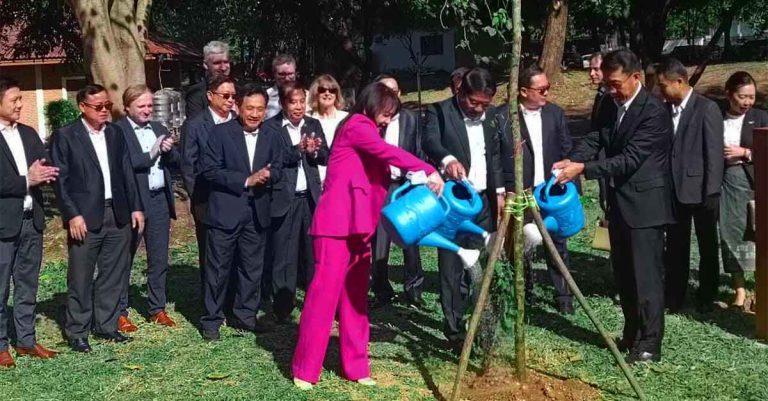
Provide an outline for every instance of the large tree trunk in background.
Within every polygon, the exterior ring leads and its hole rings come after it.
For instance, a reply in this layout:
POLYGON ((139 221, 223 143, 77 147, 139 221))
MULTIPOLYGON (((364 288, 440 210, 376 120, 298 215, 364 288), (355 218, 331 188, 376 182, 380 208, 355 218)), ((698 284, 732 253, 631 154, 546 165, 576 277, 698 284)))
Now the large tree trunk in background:
POLYGON ((665 40, 665 32, 666 20, 670 10, 677 4, 678 0, 632 0, 630 7, 630 48, 641 58, 643 65, 647 65, 661 58, 662 53, 665 40))
POLYGON ((730 33, 732 22, 735 17, 747 3, 746 1, 738 1, 733 3, 729 9, 724 10, 721 19, 721 23, 708 44, 705 51, 705 59, 699 64, 694 72, 691 76, 689 82, 691 86, 695 86, 703 74, 710 61, 710 56, 717 45, 721 36, 725 34, 725 42, 728 47, 730 47, 730 33))
POLYGON ((552 0, 549 10, 549 14, 545 32, 542 53, 540 59, 540 65, 550 79, 555 80, 560 76, 560 68, 563 56, 568 24, 568 0, 552 0))
POLYGON ((93 82, 106 87, 114 104, 113 114, 123 114, 122 93, 130 85, 146 83, 144 60, 146 52, 145 46, 146 22, 152 0, 115 0, 108 2, 101 0, 69 0, 80 26, 85 60, 93 82))

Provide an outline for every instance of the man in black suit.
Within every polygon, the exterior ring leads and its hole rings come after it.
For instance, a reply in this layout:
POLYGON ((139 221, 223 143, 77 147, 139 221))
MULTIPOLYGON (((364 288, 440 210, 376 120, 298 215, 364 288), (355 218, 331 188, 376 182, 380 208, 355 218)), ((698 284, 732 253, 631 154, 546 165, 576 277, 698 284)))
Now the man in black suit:
MULTIPOLYGON (((150 321, 169 327, 175 326, 175 322, 169 317, 165 310, 167 295, 166 286, 170 230, 170 220, 176 218, 174 196, 170 170, 170 166, 178 164, 180 158, 178 152, 174 147, 174 140, 163 125, 151 121, 153 109, 153 94, 146 85, 135 85, 126 89, 123 95, 123 101, 127 116, 115 122, 122 129, 129 152, 139 194, 144 208, 145 226, 143 237, 147 256, 147 287, 150 321)), ((120 305, 120 311, 123 318, 121 323, 132 324, 128 318, 128 292, 130 284, 130 268, 125 275, 120 305)), ((131 260, 133 260, 143 235, 134 232, 131 245, 131 260)), ((123 327, 119 324, 122 332, 135 331, 135 327, 123 327)))
POLYGON ((201 319, 202 335, 205 340, 214 341, 219 340, 219 329, 224 320, 223 310, 230 277, 234 268, 237 277, 233 309, 234 320, 229 325, 238 329, 259 332, 266 328, 255 318, 259 308, 261 281, 268 227, 270 223, 270 199, 272 186, 279 182, 282 165, 282 155, 278 138, 265 134, 260 128, 266 112, 267 96, 264 90, 256 86, 246 85, 238 97, 238 118, 214 127, 204 151, 201 172, 210 184, 209 210, 204 221, 208 230, 206 259, 203 290, 205 311, 201 319))
MULTIPOLYGON (((522 148, 524 166, 523 173, 523 188, 534 188, 552 177, 552 165, 568 156, 572 149, 572 140, 564 111, 559 107, 547 101, 550 84, 544 71, 536 64, 521 71, 518 81, 519 120, 524 144, 522 148)), ((515 189, 514 156, 510 140, 509 106, 505 105, 498 110, 497 114, 499 133, 502 145, 502 162, 505 178, 505 185, 511 193, 515 189)), ((533 279, 531 265, 535 249, 543 241, 530 216, 525 219, 526 225, 525 265, 526 277, 526 298, 532 299, 533 279)), ((564 314, 573 314, 573 297, 564 279, 551 259, 547 258, 548 271, 556 292, 555 299, 559 311, 564 314)), ((553 236, 553 240, 560 256, 567 265, 571 264, 567 248, 567 240, 553 236)))
MULTIPOLYGON (((483 208, 476 220, 477 224, 490 232, 495 230, 497 220, 503 206, 505 189, 500 156, 500 148, 492 111, 488 109, 495 93, 496 86, 489 71, 480 68, 475 68, 465 73, 457 96, 432 105, 427 110, 425 127, 423 131, 422 148, 428 158, 440 167, 448 179, 468 179, 483 200, 483 208)), ((438 250, 438 263, 441 287, 440 291, 442 308, 445 318, 443 331, 454 350, 459 350, 463 344, 465 334, 464 315, 466 298, 469 293, 471 279, 464 269, 461 259, 452 251, 438 250)), ((455 242, 463 247, 478 248, 484 245, 477 236, 459 235, 455 242)))
POLYGON ((329 153, 320 121, 305 115, 306 105, 306 89, 301 83, 291 82, 279 87, 281 111, 264 123, 263 134, 280 144, 284 158, 279 181, 272 187, 270 251, 273 310, 279 323, 288 321, 295 304, 295 295, 297 282, 303 281, 305 288, 309 286, 314 270, 314 258, 311 238, 308 233, 314 211, 321 192, 321 184, 318 166, 326 164, 329 153))
POLYGON ((186 120, 181 128, 182 156, 180 168, 186 189, 190 197, 190 209, 193 216, 198 247, 200 272, 205 263, 206 236, 206 229, 203 223, 208 206, 209 185, 201 174, 202 169, 200 162, 210 133, 215 125, 230 121, 234 116, 232 109, 235 103, 236 90, 234 81, 227 76, 219 75, 208 81, 207 97, 209 104, 206 111, 190 119, 186 120))
POLYGON ((11 78, 0 76, 0 296, 0 368, 14 367, 15 363, 9 351, 8 325, 10 318, 7 308, 7 300, 12 277, 14 285, 14 304, 13 317, 16 334, 16 354, 46 359, 54 357, 57 353, 47 349, 37 343, 35 333, 35 308, 42 254, 42 234, 45 224, 41 186, 55 180, 58 174, 57 167, 47 166, 45 148, 36 131, 31 127, 18 123, 23 105, 19 82, 11 78))
POLYGON ((607 178, 607 200, 611 248, 611 259, 625 321, 620 348, 632 350, 627 359, 630 363, 660 359, 664 325, 663 277, 664 271, 664 226, 674 222, 671 201, 671 185, 669 175, 669 156, 673 127, 668 114, 660 101, 646 92, 640 81, 642 68, 637 56, 629 50, 617 50, 606 55, 603 60, 602 69, 606 86, 617 105, 616 112, 601 112, 599 130, 592 132, 579 143, 568 159, 556 163, 554 168, 561 169, 557 182, 564 183, 583 173, 587 179, 607 178), (605 159, 595 161, 594 157, 600 149, 605 149, 605 159))
POLYGON ((700 255, 699 276, 700 285, 697 295, 697 308, 702 311, 711 311, 718 293, 719 268, 717 226, 719 215, 719 200, 724 168, 722 157, 724 149, 724 128, 720 110, 716 103, 694 92, 688 81, 688 71, 677 59, 668 59, 657 67, 657 85, 671 112, 674 129, 670 167, 674 192, 674 210, 677 223, 667 227, 666 246, 665 302, 670 311, 678 311, 683 307, 689 278, 691 221, 694 220, 700 255))
POLYGON ((80 119, 54 132, 51 152, 54 164, 59 168, 59 178, 54 186, 64 227, 69 233, 68 293, 65 331, 72 349, 78 352, 91 352, 88 337, 91 331, 98 337, 115 342, 124 342, 132 340, 118 332, 119 304, 126 270, 130 269, 130 246, 132 229, 143 232, 144 217, 127 145, 121 128, 107 122, 111 112, 112 103, 105 88, 99 85, 89 84, 78 92, 77 101, 82 114, 80 119), (98 274, 94 283, 94 270, 98 263, 98 274))
POLYGON ((207 84, 212 78, 222 76, 229 76, 230 69, 229 46, 225 43, 218 41, 210 41, 203 49, 204 60, 203 65, 205 72, 205 79, 188 87, 184 94, 186 119, 190 119, 195 117, 205 111, 209 104, 207 94, 208 88, 207 84))
MULTIPOLYGON (((394 296, 394 291, 389 281, 389 259, 391 240, 383 225, 379 224, 376 229, 372 254, 373 259, 372 278, 372 288, 375 298, 374 307, 380 307, 389 304, 394 296)), ((384 137, 387 143, 397 146, 418 157, 423 158, 420 145, 420 119, 416 112, 402 107, 398 114, 394 116, 384 132, 384 137)), ((424 276, 418 246, 414 245, 403 249, 404 269, 403 288, 406 303, 420 309, 425 304, 421 295, 424 276)), ((401 171, 395 167, 390 166, 392 179, 387 196, 387 200, 392 192, 406 181, 401 171)), ((400 89, 397 81, 394 77, 387 75, 381 75, 374 80, 383 83, 400 96, 400 89)))

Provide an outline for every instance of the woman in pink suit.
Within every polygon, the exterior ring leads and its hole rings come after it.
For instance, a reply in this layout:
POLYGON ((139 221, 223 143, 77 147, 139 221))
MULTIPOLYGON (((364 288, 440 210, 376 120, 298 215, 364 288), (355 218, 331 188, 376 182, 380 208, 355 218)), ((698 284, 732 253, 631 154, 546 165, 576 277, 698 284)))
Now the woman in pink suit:
POLYGON ((398 95, 381 83, 373 83, 363 90, 347 118, 341 122, 332 145, 323 192, 319 199, 310 230, 313 240, 315 260, 315 274, 308 290, 300 320, 299 337, 292 364, 295 385, 302 389, 308 389, 319 380, 335 314, 339 310, 339 332, 343 375, 348 379, 368 386, 376 383, 371 379, 368 353, 369 329, 367 305, 367 297, 371 258, 371 237, 375 231, 390 181, 390 165, 412 172, 422 171, 428 175, 427 186, 440 196, 444 184, 435 168, 407 152, 384 142, 381 132, 400 109, 398 95))

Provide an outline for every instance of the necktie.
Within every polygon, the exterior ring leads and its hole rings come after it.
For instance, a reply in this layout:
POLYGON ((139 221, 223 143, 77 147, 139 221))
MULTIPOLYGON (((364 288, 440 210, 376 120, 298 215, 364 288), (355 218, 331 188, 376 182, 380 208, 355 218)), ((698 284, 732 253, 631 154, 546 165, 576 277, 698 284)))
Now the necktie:
POLYGON ((623 117, 626 111, 626 105, 622 105, 618 107, 617 113, 617 117, 614 132, 617 132, 620 126, 623 119, 623 117))

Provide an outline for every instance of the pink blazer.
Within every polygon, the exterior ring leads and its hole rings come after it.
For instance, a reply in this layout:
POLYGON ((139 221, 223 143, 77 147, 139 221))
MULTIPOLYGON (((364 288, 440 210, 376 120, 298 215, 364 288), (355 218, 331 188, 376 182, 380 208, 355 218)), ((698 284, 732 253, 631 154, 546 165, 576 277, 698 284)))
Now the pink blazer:
POLYGON ((357 234, 372 234, 375 230, 390 182, 390 165, 400 168, 404 173, 408 171, 423 171, 428 175, 434 172, 435 168, 404 150, 386 143, 374 122, 362 114, 356 114, 351 117, 337 134, 330 154, 324 188, 317 205, 309 233, 314 236, 325 236, 342 237, 357 234))

